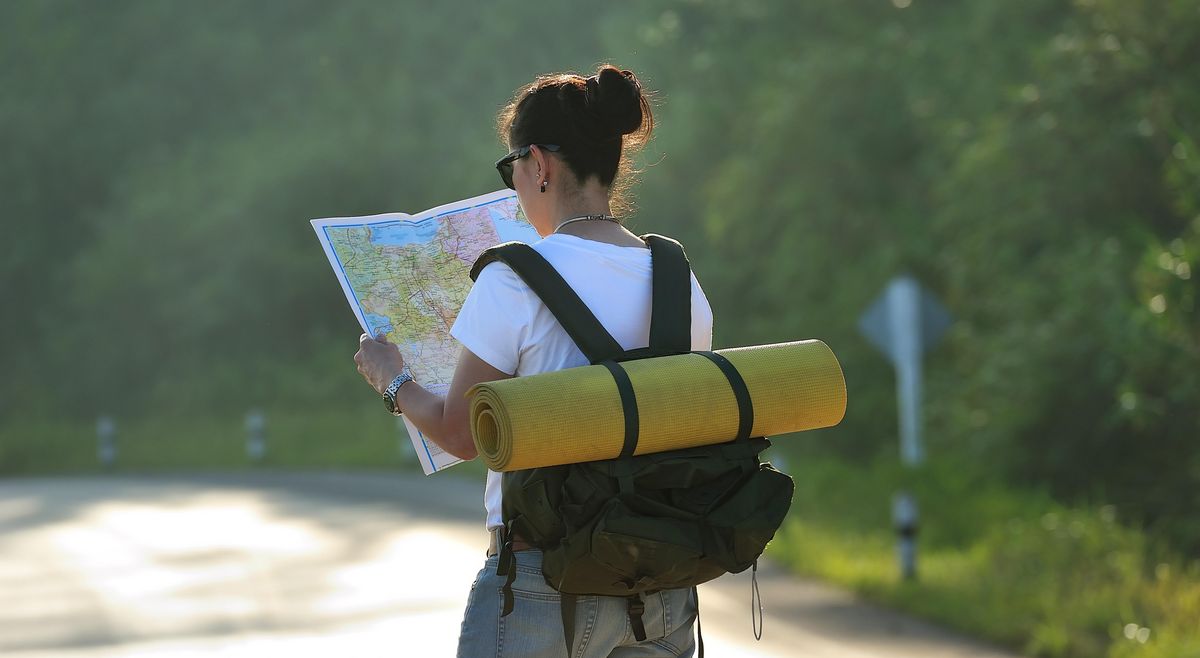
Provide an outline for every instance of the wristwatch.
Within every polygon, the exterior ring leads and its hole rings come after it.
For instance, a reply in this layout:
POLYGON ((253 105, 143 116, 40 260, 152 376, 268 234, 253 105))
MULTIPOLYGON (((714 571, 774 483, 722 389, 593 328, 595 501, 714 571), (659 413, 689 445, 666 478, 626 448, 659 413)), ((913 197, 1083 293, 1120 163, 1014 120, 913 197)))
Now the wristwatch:
POLYGON ((388 412, 396 416, 401 415, 402 411, 398 406, 395 398, 396 394, 402 385, 407 382, 413 381, 413 377, 408 367, 405 365, 400 374, 396 376, 388 386, 383 393, 383 401, 388 412))

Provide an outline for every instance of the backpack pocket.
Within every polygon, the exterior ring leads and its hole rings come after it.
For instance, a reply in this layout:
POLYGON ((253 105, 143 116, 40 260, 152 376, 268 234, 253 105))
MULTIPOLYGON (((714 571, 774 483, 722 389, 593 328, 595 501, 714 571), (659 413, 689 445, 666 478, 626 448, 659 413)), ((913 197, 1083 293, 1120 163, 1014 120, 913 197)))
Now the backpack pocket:
POLYGON ((718 562, 731 573, 741 572, 753 564, 759 557, 782 523, 790 506, 795 486, 791 478, 766 464, 761 464, 758 469, 707 515, 708 527, 710 533, 708 557, 718 562))
POLYGON ((591 541, 592 552, 599 562, 615 573, 620 574, 632 590, 665 589, 693 582, 703 556, 703 540, 696 524, 669 518, 644 516, 630 509, 618 498, 610 501, 593 530, 591 541))
POLYGON ((569 536, 557 547, 545 552, 543 566, 547 581, 564 592, 620 596, 696 585, 720 576, 725 570, 704 557, 702 535, 695 522, 644 515, 632 510, 619 498, 612 498, 591 523, 569 536))
POLYGON ((502 513, 505 520, 521 518, 521 528, 526 540, 540 546, 546 539, 561 536, 564 530, 560 509, 562 504, 561 495, 561 483, 565 472, 563 467, 554 467, 506 472, 502 477, 502 513))

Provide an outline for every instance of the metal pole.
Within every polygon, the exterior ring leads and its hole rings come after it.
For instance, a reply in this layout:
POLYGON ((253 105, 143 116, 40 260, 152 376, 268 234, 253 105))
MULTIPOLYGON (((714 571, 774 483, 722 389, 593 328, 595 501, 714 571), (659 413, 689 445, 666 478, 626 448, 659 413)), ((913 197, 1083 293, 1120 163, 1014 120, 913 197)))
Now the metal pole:
POLYGON ((888 314, 892 331, 897 379, 897 390, 902 460, 909 466, 922 463, 924 456, 921 434, 921 393, 922 373, 921 360, 920 289, 918 283, 910 277, 904 276, 893 281, 888 291, 888 314))
POLYGON ((773 453, 768 461, 775 469, 782 472, 786 472, 787 464, 787 460, 781 452, 777 451, 773 453))
MULTIPOLYGON (((892 333, 897 381, 897 396, 902 462, 909 468, 923 463, 924 455, 921 433, 921 389, 922 385, 921 294, 919 285, 913 277, 903 276, 894 280, 888 291, 888 312, 892 333)), ((897 553, 902 577, 907 580, 916 579, 918 508, 915 496, 902 490, 893 497, 893 519, 898 538, 897 553)))
MULTIPOLYGON (((913 276, 901 275, 892 279, 877 300, 872 303, 860 318, 859 329, 873 344, 890 358, 896 370, 896 381, 901 462, 907 467, 916 467, 924 461, 924 450, 922 438, 922 353, 931 347, 953 321, 949 313, 930 295, 924 292, 913 276)), ((917 509, 915 497, 902 490, 893 497, 893 515, 900 538, 898 549, 902 571, 907 579, 916 576, 916 559, 917 509)))

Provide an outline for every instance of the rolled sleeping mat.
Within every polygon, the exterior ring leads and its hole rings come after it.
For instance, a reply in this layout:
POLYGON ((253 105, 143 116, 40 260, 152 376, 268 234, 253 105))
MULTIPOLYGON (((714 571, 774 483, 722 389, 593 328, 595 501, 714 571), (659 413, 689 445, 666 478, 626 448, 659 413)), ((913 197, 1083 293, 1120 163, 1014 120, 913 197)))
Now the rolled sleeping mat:
POLYGON ((623 362, 586 366, 480 384, 469 389, 471 430, 478 452, 491 470, 504 471, 616 458, 626 449, 636 455, 727 442, 743 434, 758 437, 836 426, 844 416, 847 402, 845 380, 839 363, 829 347, 820 340, 801 341, 720 350, 714 353, 697 352, 623 362), (633 393, 626 387, 624 401, 618 382, 626 375, 633 393), (736 372, 725 373, 730 364, 736 372), (629 443, 631 431, 636 444, 629 443))

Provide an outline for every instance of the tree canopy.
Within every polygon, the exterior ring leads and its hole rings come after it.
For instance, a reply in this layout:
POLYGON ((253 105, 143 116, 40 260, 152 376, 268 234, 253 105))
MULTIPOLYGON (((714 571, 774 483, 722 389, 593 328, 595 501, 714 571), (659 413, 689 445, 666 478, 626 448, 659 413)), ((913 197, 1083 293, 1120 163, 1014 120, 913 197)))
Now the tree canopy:
POLYGON ((494 115, 515 89, 537 74, 610 62, 633 69, 657 92, 659 133, 644 155, 634 230, 667 233, 683 241, 714 306, 718 346, 820 337, 842 358, 852 397, 847 421, 808 443, 854 456, 895 450, 895 401, 891 369, 856 331, 857 318, 893 274, 910 271, 937 294, 958 320, 927 366, 930 449, 992 462, 1009 477, 1116 504, 1193 547, 1200 546, 1200 334, 1195 278, 1200 256, 1200 6, 1193 0, 1015 0, 1011 2, 666 0, 629 4, 369 2, 184 3, 48 1, 0 3, 0 176, 6 196, 6 240, 1 241, 0 423, 22 416, 223 412, 248 398, 331 404, 364 394, 329 369, 344 355, 347 372, 358 331, 307 223, 308 218, 419 209, 496 189, 494 115))

